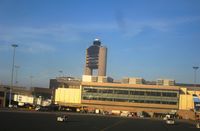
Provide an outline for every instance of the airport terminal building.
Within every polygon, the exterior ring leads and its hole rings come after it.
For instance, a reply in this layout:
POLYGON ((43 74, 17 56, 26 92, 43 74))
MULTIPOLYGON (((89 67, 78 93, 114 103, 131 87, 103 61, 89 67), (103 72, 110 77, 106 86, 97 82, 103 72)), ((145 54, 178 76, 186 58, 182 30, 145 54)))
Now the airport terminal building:
POLYGON ((134 112, 139 112, 144 111, 150 113, 161 113, 178 112, 181 116, 186 118, 190 117, 194 117, 194 114, 199 111, 200 103, 200 91, 196 88, 190 88, 189 86, 177 85, 174 80, 164 79, 158 79, 155 83, 151 83, 145 82, 145 80, 141 78, 125 78, 119 82, 115 82, 112 78, 106 76, 107 48, 103 47, 99 39, 95 39, 92 46, 89 47, 86 51, 86 61, 83 75, 81 80, 74 82, 73 78, 72 80, 67 79, 60 84, 58 84, 59 80, 54 79, 54 84, 57 80, 57 84, 53 85, 50 83, 50 87, 54 87, 55 91, 54 102, 62 106, 81 108, 86 107, 93 110, 97 109, 105 111, 110 111, 114 110, 134 112), (93 75, 93 70, 98 70, 97 76, 93 75))
POLYGON ((113 78, 106 76, 107 54, 107 48, 103 46, 99 39, 95 39, 90 47, 86 49, 86 57, 83 76, 81 80, 73 77, 58 77, 54 79, 50 79, 49 89, 45 88, 41 88, 35 87, 29 90, 25 89, 27 88, 12 87, 12 93, 9 93, 10 86, 0 85, 0 107, 6 107, 8 104, 8 100, 10 95, 12 96, 11 101, 22 105, 26 103, 44 106, 44 105, 57 104, 61 107, 66 108, 71 108, 80 110, 84 109, 91 110, 97 110, 110 112, 115 111, 121 112, 125 111, 132 112, 146 112, 150 114, 178 113, 182 117, 186 119, 194 119, 197 115, 200 119, 200 85, 178 84, 174 80, 170 79, 158 79, 155 81, 146 81, 142 78, 130 77, 123 78, 122 80, 115 81, 113 78), (95 75, 95 70, 98 70, 95 75))
POLYGON ((160 85, 133 84, 114 83, 92 82, 86 82, 82 81, 78 87, 78 85, 74 86, 62 86, 55 89, 55 104, 58 104, 62 106, 79 108, 86 107, 91 110, 97 109, 110 112, 113 110, 125 111, 134 112, 138 112, 157 113, 162 113, 179 112, 182 116, 184 118, 194 117, 194 114, 199 112, 200 102, 199 95, 200 97, 200 91, 191 89, 188 87, 160 85))

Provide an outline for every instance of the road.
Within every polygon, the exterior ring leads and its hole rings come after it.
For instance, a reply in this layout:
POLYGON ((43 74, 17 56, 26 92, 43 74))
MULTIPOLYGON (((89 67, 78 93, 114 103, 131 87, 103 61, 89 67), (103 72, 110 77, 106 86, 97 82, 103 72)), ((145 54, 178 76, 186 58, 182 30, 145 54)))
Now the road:
POLYGON ((57 123, 56 118, 59 114, 60 113, 51 113, 24 112, 20 112, 8 111, 10 112, 5 111, 1 111, 0 114, 0 130, 3 131, 190 131, 197 130, 193 124, 189 122, 185 121, 176 121, 176 125, 167 125, 163 120, 149 119, 137 119, 129 118, 115 117, 105 116, 89 115, 72 113, 68 113, 69 117, 69 121, 67 122, 58 122, 57 123))

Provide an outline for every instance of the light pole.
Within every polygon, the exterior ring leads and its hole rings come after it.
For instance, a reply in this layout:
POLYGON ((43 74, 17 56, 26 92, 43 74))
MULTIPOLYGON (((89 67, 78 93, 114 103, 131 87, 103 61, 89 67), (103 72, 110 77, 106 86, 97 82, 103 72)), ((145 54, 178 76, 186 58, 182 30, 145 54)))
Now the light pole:
POLYGON ((12 107, 11 103, 12 95, 11 97, 13 85, 13 79, 14 67, 15 63, 14 65, 15 59, 15 51, 16 47, 19 47, 17 46, 19 45, 15 44, 10 45, 13 47, 13 54, 12 65, 12 69, 11 82, 10 90, 9 101, 9 107, 12 107))
POLYGON ((17 87, 18 81, 18 69, 21 67, 16 65, 15 66, 16 72, 15 76, 16 74, 15 79, 15 84, 17 87))
POLYGON ((197 66, 195 66, 193 67, 194 71, 194 87, 196 87, 196 71, 197 71, 199 67, 197 66))
POLYGON ((30 87, 32 88, 32 82, 33 76, 31 75, 30 77, 31 83, 30 87))

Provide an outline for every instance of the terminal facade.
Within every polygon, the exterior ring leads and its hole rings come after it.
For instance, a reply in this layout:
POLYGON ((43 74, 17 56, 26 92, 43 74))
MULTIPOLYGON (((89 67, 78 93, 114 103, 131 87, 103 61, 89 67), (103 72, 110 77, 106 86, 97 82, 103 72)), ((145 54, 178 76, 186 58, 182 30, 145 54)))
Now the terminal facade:
POLYGON ((112 83, 88 82, 81 82, 79 86, 78 85, 74 86, 61 86, 55 89, 55 103, 62 106, 71 107, 75 107, 79 108, 86 107, 92 110, 99 109, 99 110, 111 112, 113 110, 125 111, 134 112, 143 112, 141 111, 147 112, 151 114, 156 113, 161 113, 166 114, 172 112, 176 112, 181 116, 186 119, 191 118, 189 119, 194 119, 196 113, 197 115, 199 111, 200 100, 199 102, 200 90, 195 90, 191 87, 187 87, 174 85, 175 86, 163 85, 157 85, 135 84, 112 83))

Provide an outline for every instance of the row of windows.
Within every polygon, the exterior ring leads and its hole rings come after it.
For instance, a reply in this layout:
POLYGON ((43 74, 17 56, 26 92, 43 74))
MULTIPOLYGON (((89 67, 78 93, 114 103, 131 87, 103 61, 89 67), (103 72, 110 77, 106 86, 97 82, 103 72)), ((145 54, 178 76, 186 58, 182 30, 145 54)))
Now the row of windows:
POLYGON ((147 91, 135 91, 121 90, 117 90, 101 89, 85 88, 84 87, 84 91, 88 93, 102 93, 113 94, 117 94, 130 95, 128 94, 132 95, 136 95, 149 96, 157 96, 172 97, 177 97, 177 93, 171 92, 163 92, 147 91))
POLYGON ((89 97, 85 96, 84 95, 83 100, 92 100, 107 101, 119 102, 123 102, 138 103, 142 103, 157 104, 163 104, 176 105, 177 103, 178 102, 170 101, 162 101, 148 100, 138 100, 126 99, 114 98, 110 98, 96 97, 89 97))

